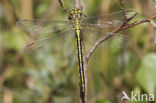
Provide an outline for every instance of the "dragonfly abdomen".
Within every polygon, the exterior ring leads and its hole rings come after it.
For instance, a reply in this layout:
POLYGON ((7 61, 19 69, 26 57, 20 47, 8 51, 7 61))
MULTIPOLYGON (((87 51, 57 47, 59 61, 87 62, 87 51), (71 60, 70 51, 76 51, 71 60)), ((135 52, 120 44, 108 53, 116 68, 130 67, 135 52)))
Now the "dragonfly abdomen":
POLYGON ((78 29, 79 30, 75 30, 76 37, 77 41, 77 51, 78 61, 79 67, 78 68, 79 72, 80 84, 80 95, 82 102, 83 103, 84 103, 85 99, 85 82, 84 67, 84 62, 83 55, 82 44, 83 40, 82 42, 82 37, 79 35, 81 35, 81 31, 78 29))

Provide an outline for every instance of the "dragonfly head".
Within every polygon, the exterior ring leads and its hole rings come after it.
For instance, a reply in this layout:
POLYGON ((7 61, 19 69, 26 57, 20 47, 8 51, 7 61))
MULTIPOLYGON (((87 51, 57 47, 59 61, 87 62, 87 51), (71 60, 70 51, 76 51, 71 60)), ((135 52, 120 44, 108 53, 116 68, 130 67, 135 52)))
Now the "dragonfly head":
POLYGON ((82 9, 74 8, 76 9, 71 9, 70 13, 71 17, 71 18, 75 20, 76 19, 80 19, 82 16, 82 9))

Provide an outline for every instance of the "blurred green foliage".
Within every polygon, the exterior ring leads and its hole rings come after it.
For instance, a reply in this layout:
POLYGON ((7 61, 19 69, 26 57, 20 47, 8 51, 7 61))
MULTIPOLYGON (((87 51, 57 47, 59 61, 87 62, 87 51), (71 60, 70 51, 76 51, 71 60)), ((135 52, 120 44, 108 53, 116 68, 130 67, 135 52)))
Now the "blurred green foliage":
POLYGON ((155 72, 156 74, 156 68, 155 70, 156 64, 155 65, 156 59, 156 55, 154 54, 149 54, 147 55, 143 58, 143 59, 139 69, 137 72, 136 77, 139 84, 140 82, 140 86, 141 84, 143 88, 149 93, 150 93, 154 94, 155 90, 156 83, 155 79, 156 77, 155 72))
MULTIPOLYGON (((53 53, 49 53, 37 52, 30 54, 25 54, 24 50, 26 46, 32 39, 30 35, 16 26, 16 22, 20 19, 45 18, 54 19, 66 19, 67 21, 67 16, 56 0, 1 0, 0 3, 0 103, 79 103, 79 83, 77 67, 76 55, 65 55, 69 53, 62 51, 53 53)), ((156 95, 156 52, 155 54, 156 49, 154 45, 153 46, 154 31, 153 27, 149 24, 142 24, 130 29, 120 32, 129 36, 136 42, 131 46, 125 49, 116 49, 110 50, 99 48, 95 51, 90 60, 88 66, 88 70, 87 74, 88 78, 88 99, 89 103, 119 103, 122 96, 121 94, 124 89, 128 94, 132 91, 138 90, 142 93, 152 93, 156 95)), ((107 13, 115 12, 120 10, 120 5, 118 0, 84 0, 83 3, 84 13, 91 16, 100 15, 107 13)), ((155 12, 154 3, 149 0, 126 0, 126 9, 133 9, 139 13, 138 17, 134 20, 138 20, 153 15, 155 12)), ((70 10, 73 6, 73 0, 64 0, 64 5, 70 10)), ((50 47, 52 45, 46 45, 50 47)))

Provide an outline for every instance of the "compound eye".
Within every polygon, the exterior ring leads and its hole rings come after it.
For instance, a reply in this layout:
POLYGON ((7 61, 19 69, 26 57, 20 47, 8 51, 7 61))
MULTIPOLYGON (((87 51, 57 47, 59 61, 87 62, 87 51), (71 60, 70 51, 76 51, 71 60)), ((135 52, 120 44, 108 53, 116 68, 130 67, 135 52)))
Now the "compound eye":
POLYGON ((70 9, 70 11, 73 11, 75 9, 70 9))
POLYGON ((77 11, 79 12, 77 13, 82 14, 82 11, 80 10, 77 11))
POLYGON ((71 9, 70 12, 70 14, 74 14, 74 9, 71 9))
POLYGON ((74 13, 73 9, 70 13, 70 14, 74 14, 74 13))

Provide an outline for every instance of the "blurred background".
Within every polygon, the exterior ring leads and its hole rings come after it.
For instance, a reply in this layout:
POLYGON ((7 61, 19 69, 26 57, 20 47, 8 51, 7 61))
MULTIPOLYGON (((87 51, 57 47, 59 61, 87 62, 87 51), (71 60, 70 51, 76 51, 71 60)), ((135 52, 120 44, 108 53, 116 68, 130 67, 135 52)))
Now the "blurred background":
MULTIPOLYGON (((72 55, 66 58, 63 57, 60 52, 52 54, 48 53, 40 53, 25 54, 24 50, 26 45, 30 43, 32 39, 31 36, 20 28, 16 26, 16 22, 21 19, 42 19, 46 18, 53 19, 59 19, 68 20, 67 16, 63 10, 60 6, 57 0, 0 0, 0 103, 79 103, 79 78, 78 74, 76 57, 72 55)), ((88 103, 121 103, 122 91, 126 91, 129 95, 133 91, 136 93, 151 94, 151 93, 156 95, 156 49, 154 45, 154 29, 152 25, 148 23, 145 23, 119 33, 129 35, 136 44, 124 49, 110 50, 99 48, 95 51, 88 63, 88 70, 87 74, 88 78, 88 103)), ((83 0, 82 5, 84 9, 84 14, 91 16, 107 14, 113 12, 120 11, 120 5, 119 0, 83 0)), ((138 12, 138 16, 134 20, 139 20, 156 14, 156 8, 155 10, 154 0, 126 0, 126 9, 132 9, 138 12)), ((73 6, 73 0, 64 0, 64 6, 70 10, 73 6)), ((143 103, 151 103, 146 101, 143 103)), ((47 44, 48 47, 52 45, 47 44)))

